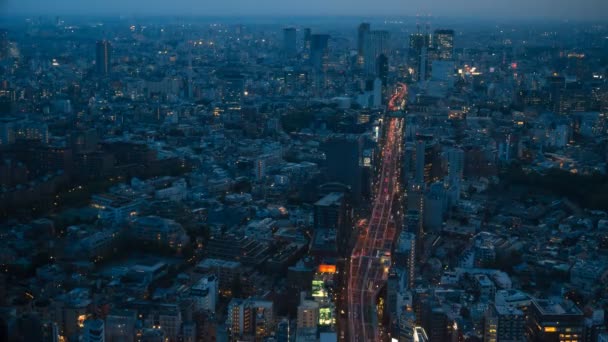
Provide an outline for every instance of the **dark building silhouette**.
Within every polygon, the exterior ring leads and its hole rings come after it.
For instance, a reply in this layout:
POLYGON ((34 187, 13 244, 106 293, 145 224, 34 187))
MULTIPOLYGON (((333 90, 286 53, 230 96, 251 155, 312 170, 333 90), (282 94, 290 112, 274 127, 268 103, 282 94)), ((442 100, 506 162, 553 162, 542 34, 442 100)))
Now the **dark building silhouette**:
POLYGON ((370 29, 370 24, 368 23, 361 23, 358 28, 357 46, 357 50, 358 56, 357 62, 359 65, 363 65, 365 56, 365 43, 366 35, 369 33, 370 29))
POLYGON ((101 40, 96 43, 96 68, 97 74, 102 75, 108 75, 110 71, 111 63, 111 58, 112 48, 110 42, 106 40, 101 40))
POLYGON ((437 54, 437 60, 452 60, 454 56, 454 30, 439 29, 434 31, 434 44, 437 54))
POLYGON ((296 55, 297 51, 297 36, 295 28, 285 28, 283 31, 283 51, 286 58, 292 58, 296 55))
POLYGON ((361 144, 360 137, 348 135, 337 135, 330 138, 323 146, 326 155, 327 165, 327 175, 330 181, 335 181, 343 183, 349 186, 351 190, 353 200, 355 204, 360 203, 362 191, 362 169, 360 165, 360 154, 361 144))
POLYGON ((313 34, 311 37, 311 51, 310 55, 311 63, 312 67, 317 71, 322 71, 327 63, 328 55, 328 45, 330 36, 326 34, 313 34))

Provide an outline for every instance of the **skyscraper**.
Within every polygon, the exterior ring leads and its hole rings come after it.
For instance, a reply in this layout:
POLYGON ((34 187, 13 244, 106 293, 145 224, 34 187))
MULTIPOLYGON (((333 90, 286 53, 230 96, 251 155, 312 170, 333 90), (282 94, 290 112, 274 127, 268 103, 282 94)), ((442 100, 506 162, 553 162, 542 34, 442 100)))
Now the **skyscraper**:
POLYGON ((518 309, 503 305, 491 304, 487 310, 484 317, 484 341, 492 342, 505 341, 522 342, 526 340, 525 333, 525 317, 523 312, 518 309))
POLYGON ((296 41, 297 37, 295 28, 291 27, 292 28, 285 28, 283 31, 283 52, 286 58, 292 58, 296 56, 297 50, 297 45, 296 41))
POLYGON ((415 159, 415 181, 420 184, 424 184, 426 179, 425 178, 425 162, 426 146, 424 140, 419 140, 416 142, 415 159))
POLYGON ((328 57, 328 49, 329 35, 325 34, 312 34, 311 37, 311 54, 310 56, 312 68, 317 71, 322 71, 326 65, 328 57))
POLYGON ((359 162, 361 146, 361 142, 359 136, 349 135, 337 135, 330 138, 323 146, 326 155, 327 165, 327 174, 330 181, 337 181, 349 186, 355 203, 359 203, 361 197, 362 181, 362 170, 359 162))
POLYGON ((1 29, 0 32, 0 60, 8 56, 9 47, 8 32, 7 30, 1 29))
POLYGON ((308 60, 310 59, 311 39, 311 29, 309 28, 304 28, 302 54, 302 56, 304 60, 308 60))
POLYGON ((574 303, 568 300, 553 301, 546 299, 535 299, 528 309, 526 326, 528 341, 584 341, 583 337, 584 331, 584 314, 574 303))
POLYGON ((385 87, 387 86, 388 78, 388 57, 384 54, 380 54, 376 59, 376 74, 378 78, 382 81, 382 86, 385 87))
MULTIPOLYGON (((400 234, 395 247, 394 258, 395 266, 404 269, 406 272, 406 281, 404 285, 408 288, 413 288, 415 277, 415 260, 416 236, 414 233, 407 231, 408 221, 406 222, 405 229, 400 234)), ((406 216, 407 220, 414 220, 417 214, 408 212, 410 216, 406 216)), ((417 225, 419 222, 412 222, 412 225, 417 225)), ((413 227, 413 229, 417 229, 417 227, 413 227)))
POLYGON ((459 184, 463 177, 464 169, 464 151, 459 148, 452 148, 447 151, 448 171, 448 184, 451 185, 459 184))
POLYGON ((297 309, 297 329, 306 328, 317 328, 319 319, 319 303, 312 299, 307 299, 304 291, 300 297, 300 304, 297 309))
POLYGON ((427 64, 427 51, 431 44, 431 40, 429 35, 418 32, 410 35, 408 58, 409 62, 408 63, 413 70, 413 78, 415 81, 424 80, 426 72, 427 64))
POLYGON ((96 70, 99 75, 108 75, 110 71, 111 55, 111 45, 109 41, 105 40, 101 40, 96 43, 96 70))
POLYGON ((366 35, 369 33, 370 29, 370 24, 368 23, 361 23, 358 28, 357 45, 357 51, 358 55, 357 62, 360 66, 363 65, 365 56, 365 51, 364 53, 366 35))
POLYGON ((441 30, 435 30, 434 35, 434 44, 437 52, 437 56, 439 60, 452 60, 454 52, 454 30, 439 29, 441 30))
POLYGON ((222 101, 226 109, 226 110, 240 112, 242 101, 242 96, 244 92, 244 78, 242 74, 237 71, 233 70, 227 70, 220 76, 223 81, 221 91, 222 89, 222 101))
POLYGON ((364 69, 367 75, 376 75, 377 67, 377 60, 380 55, 388 56, 389 50, 389 32, 382 30, 373 30, 375 31, 370 31, 365 35, 364 52, 364 69))

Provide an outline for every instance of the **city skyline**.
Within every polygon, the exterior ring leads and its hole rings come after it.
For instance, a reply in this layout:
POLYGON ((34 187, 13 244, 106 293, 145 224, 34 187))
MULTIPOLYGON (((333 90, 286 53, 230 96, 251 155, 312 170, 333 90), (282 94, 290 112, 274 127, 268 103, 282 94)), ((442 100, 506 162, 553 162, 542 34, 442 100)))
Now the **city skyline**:
POLYGON ((501 0, 482 1, 478 0, 458 0, 454 1, 442 0, 425 1, 421 0, 383 0, 372 2, 360 0, 351 1, 343 0, 335 0, 331 2, 316 0, 304 2, 293 2, 287 5, 278 0, 265 0, 253 2, 240 0, 217 2, 186 0, 178 0, 170 3, 158 0, 147 1, 137 0, 128 2, 112 0, 101 3, 90 1, 62 0, 41 3, 35 0, 14 1, 10 0, 0 4, 0 15, 8 16, 13 15, 170 15, 230 17, 235 16, 274 16, 278 17, 293 16, 335 16, 374 17, 385 16, 396 17, 403 16, 428 15, 444 17, 503 19, 538 19, 592 21, 608 19, 608 2, 600 0, 584 0, 576 2, 567 0, 539 0, 535 1, 515 0, 511 1, 501 0))
POLYGON ((50 4, 25 0, 0 9, 0 341, 15 342, 457 342, 608 342, 608 22, 600 2, 531 1, 375 1, 317 0, 279 5, 278 0, 206 2, 142 0, 100 3, 59 0, 50 4), (423 7, 433 9, 432 15, 401 16, 423 7), (19 11, 40 14, 8 15, 19 11))

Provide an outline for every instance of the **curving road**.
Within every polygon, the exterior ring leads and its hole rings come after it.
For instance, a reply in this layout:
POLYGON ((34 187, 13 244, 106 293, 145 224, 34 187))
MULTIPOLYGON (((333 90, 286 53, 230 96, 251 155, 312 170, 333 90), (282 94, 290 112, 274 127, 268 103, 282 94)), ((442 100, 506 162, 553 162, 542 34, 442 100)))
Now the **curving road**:
MULTIPOLYGON (((349 336, 351 341, 361 342, 378 341, 382 340, 382 333, 379 328, 376 305, 376 299, 379 291, 386 282, 390 265, 390 251, 396 231, 394 206, 393 202, 399 193, 399 162, 401 154, 403 123, 403 118, 395 117, 389 117, 381 157, 381 170, 376 185, 372 212, 367 229, 361 232, 353 249, 349 265, 348 301, 349 336)), ((388 103, 388 112, 403 110, 407 93, 406 85, 399 83, 388 103)))

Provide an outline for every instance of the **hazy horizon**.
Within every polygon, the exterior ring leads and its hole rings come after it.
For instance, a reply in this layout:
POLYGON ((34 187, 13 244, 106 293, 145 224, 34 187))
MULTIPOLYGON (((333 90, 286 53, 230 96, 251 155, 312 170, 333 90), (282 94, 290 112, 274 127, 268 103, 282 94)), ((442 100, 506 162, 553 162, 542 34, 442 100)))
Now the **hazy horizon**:
POLYGON ((231 17, 235 16, 250 17, 262 16, 287 17, 325 17, 329 16, 356 17, 404 16, 427 15, 458 18, 463 17, 485 19, 537 19, 591 21, 608 19, 608 0, 581 0, 577 2, 570 0, 452 0, 378 0, 374 1, 352 0, 311 0, 304 2, 292 2, 288 4, 279 0, 259 0, 255 1, 231 0, 216 2, 189 0, 175 0, 171 2, 156 0, 134 0, 130 1, 108 0, 102 3, 88 0, 57 0, 49 3, 37 0, 1 1, 0 15, 64 15, 68 16, 81 15, 91 16, 102 15, 140 15, 158 16, 167 15, 231 17))

